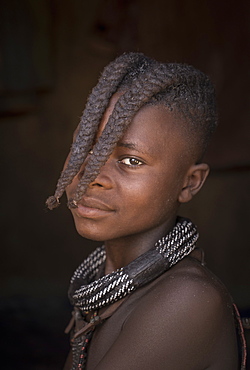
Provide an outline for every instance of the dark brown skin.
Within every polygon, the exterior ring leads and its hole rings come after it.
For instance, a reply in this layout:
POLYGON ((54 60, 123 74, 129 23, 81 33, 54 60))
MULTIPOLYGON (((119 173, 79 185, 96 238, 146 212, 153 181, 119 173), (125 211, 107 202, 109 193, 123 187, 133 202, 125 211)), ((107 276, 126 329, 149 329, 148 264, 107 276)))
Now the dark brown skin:
MULTIPOLYGON (((127 131, 96 179, 89 187, 78 208, 72 210, 77 231, 84 237, 105 242, 107 257, 105 273, 109 273, 129 263, 140 255, 153 247, 154 243, 174 226, 179 205, 190 200, 201 188, 209 172, 209 166, 203 163, 196 164, 196 153, 194 149, 190 150, 190 144, 181 129, 181 118, 176 117, 164 107, 146 106, 138 112, 127 131)), ((148 369, 189 370, 238 370, 238 362, 236 340, 231 301, 223 285, 194 258, 187 257, 153 282, 153 289, 144 288, 132 294, 116 313, 97 329, 91 344, 87 370, 143 370, 148 369), (114 321, 118 312, 124 310, 124 316, 118 321, 114 321), (135 299, 137 293, 141 298, 129 305, 129 301, 135 299)), ((119 96, 115 93, 98 129, 100 135, 119 96)), ((84 165, 67 190, 68 198, 72 197, 84 169, 84 165)))
POLYGON ((133 295, 119 308, 117 313, 97 328, 92 340, 89 352, 88 370, 113 370, 117 369, 122 370, 128 369, 135 370, 150 369, 169 370, 201 370, 205 369, 216 370, 233 370, 238 369, 237 354, 234 323, 231 306, 230 299, 224 287, 212 274, 193 259, 189 257, 179 263, 152 283, 150 290, 146 287, 139 292, 134 292, 139 296, 135 301, 133 295))
MULTIPOLYGON (((150 249, 159 238, 165 234, 174 226, 179 205, 190 200, 199 190, 205 180, 209 170, 208 165, 204 164, 195 164, 194 153, 189 153, 189 145, 180 128, 180 124, 165 107, 160 106, 156 107, 149 106, 143 108, 138 112, 129 128, 94 182, 90 184, 88 190, 76 209, 71 209, 77 230, 80 235, 93 240, 105 241, 107 256, 107 268, 106 273, 126 265, 140 255, 150 249)), ((67 189, 68 198, 72 197, 84 169, 85 163, 82 168, 71 184, 67 189)), ((103 129, 108 118, 108 113, 100 124, 100 133, 103 129)), ((118 97, 114 96, 110 107, 118 97)))

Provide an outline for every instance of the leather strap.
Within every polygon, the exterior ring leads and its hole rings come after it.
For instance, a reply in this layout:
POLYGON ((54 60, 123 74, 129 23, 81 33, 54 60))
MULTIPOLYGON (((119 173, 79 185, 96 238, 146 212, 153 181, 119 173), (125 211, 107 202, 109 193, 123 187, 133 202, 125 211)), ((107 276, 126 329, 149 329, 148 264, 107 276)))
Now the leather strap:
MULTIPOLYGON (((84 326, 73 335, 72 340, 73 340, 82 335, 83 335, 92 330, 98 325, 111 316, 120 306, 127 298, 126 296, 125 298, 121 299, 110 305, 107 308, 102 314, 96 316, 88 323, 81 319, 82 322, 84 326)), ((72 313, 72 317, 68 325, 65 330, 65 333, 69 333, 72 328, 73 328, 75 321, 76 323, 79 319, 78 312, 74 311, 72 313)))
POLYGON ((246 365, 247 351, 246 338, 245 340, 244 330, 241 317, 237 307, 234 303, 233 306, 235 315, 237 328, 240 341, 241 351, 241 370, 246 370, 246 365))

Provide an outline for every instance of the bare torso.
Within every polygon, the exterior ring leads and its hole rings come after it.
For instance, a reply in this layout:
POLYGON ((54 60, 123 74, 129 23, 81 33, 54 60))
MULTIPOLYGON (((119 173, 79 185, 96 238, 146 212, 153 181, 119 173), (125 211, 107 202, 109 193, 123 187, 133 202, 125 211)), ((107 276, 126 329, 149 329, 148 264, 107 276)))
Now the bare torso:
POLYGON ((206 370, 235 370, 239 368, 237 341, 232 304, 231 299, 225 288, 215 276, 195 259, 191 257, 187 257, 158 278, 130 295, 112 316, 96 328, 89 347, 87 365, 86 370, 171 370, 206 370))

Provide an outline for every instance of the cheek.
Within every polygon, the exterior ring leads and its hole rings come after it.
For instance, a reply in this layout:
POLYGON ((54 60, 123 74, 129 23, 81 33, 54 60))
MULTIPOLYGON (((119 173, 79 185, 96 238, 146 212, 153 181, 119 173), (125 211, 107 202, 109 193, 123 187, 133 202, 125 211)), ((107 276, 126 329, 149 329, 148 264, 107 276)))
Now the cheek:
POLYGON ((157 212, 164 214, 165 213, 169 213, 172 209, 177 207, 179 203, 178 202, 178 198, 182 188, 182 178, 179 176, 175 176, 172 174, 168 176, 164 175, 156 180, 152 188, 151 194, 148 194, 149 200, 150 200, 149 204, 149 208, 153 211, 154 210, 157 212))
POLYGON ((122 202, 122 208, 129 214, 136 220, 139 216, 145 219, 154 217, 159 214, 168 213, 170 207, 172 210, 173 204, 177 204, 177 192, 174 186, 164 179, 156 180, 152 177, 149 179, 145 179, 140 183, 134 184, 126 188, 126 196, 123 191, 122 202))

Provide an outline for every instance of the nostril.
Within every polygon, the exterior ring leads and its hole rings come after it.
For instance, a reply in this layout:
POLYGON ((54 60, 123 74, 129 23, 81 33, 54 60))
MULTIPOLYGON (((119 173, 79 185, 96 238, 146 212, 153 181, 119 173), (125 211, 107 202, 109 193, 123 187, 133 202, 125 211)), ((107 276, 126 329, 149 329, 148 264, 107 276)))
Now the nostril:
POLYGON ((97 182, 94 181, 88 185, 91 187, 103 187, 103 185, 97 182))

